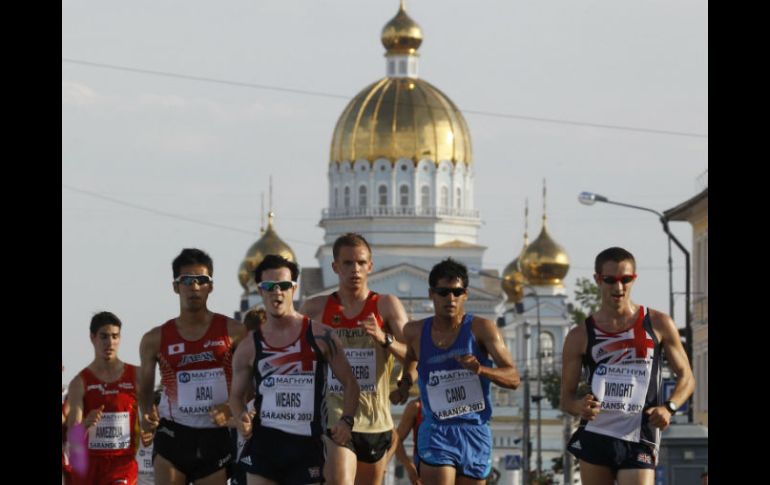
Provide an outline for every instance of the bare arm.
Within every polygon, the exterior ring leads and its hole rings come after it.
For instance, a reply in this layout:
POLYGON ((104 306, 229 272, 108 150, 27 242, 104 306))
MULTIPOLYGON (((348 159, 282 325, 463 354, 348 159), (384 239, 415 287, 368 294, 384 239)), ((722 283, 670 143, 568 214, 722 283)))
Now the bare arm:
POLYGON ((411 387, 417 380, 417 365, 419 357, 419 342, 423 321, 413 321, 406 324, 404 328, 404 334, 406 349, 406 353, 403 365, 402 378, 398 381, 398 386, 390 395, 390 400, 392 404, 402 404, 406 402, 409 396, 409 391, 411 387))
POLYGON ((312 320, 316 322, 322 322, 323 311, 327 296, 324 295, 312 298, 305 301, 298 311, 302 314, 308 316, 312 320))
MULTIPOLYGON (((393 295, 383 295, 378 301, 378 310, 394 339, 393 343, 387 347, 388 351, 403 363, 406 356, 406 344, 403 330, 408 320, 407 315, 403 306, 399 299, 393 295)), ((384 343, 384 334, 382 340, 376 339, 378 343, 384 343)))
POLYGON ((236 350, 233 357, 232 368, 232 386, 229 401, 229 406, 240 434, 247 439, 251 435, 251 415, 246 412, 246 404, 252 392, 251 379, 253 375, 253 364, 255 357, 256 350, 252 336, 253 332, 249 332, 249 336, 243 340, 236 350))
POLYGON ((140 343, 140 367, 137 376, 139 405, 142 418, 142 431, 148 433, 152 432, 157 425, 156 420, 157 409, 154 405, 154 401, 153 396, 155 384, 155 371, 159 350, 160 352, 161 327, 155 327, 144 335, 140 343), (152 416, 152 420, 147 418, 152 416))
MULTIPOLYGON (((397 429, 397 437, 398 441, 395 452, 397 460, 403 465, 407 472, 411 483, 416 484, 421 483, 414 462, 408 456, 405 450, 403 442, 416 423, 418 401, 414 400, 409 402, 405 409, 397 429)), ((414 444, 416 450, 417 443, 414 444)))
MULTIPOLYGON (((324 357, 328 361, 333 372, 343 386, 343 395, 342 416, 354 416, 358 406, 360 392, 360 388, 343 348, 342 343, 331 328, 317 322, 313 322, 313 332, 317 343, 324 357)), ((331 431, 332 439, 339 444, 344 445, 351 440, 352 429, 344 421, 340 420, 334 426, 331 431)))
POLYGON ((582 369, 582 357, 587 344, 587 337, 584 325, 579 325, 568 333, 564 344, 562 356, 562 380, 560 392, 560 406, 562 410, 573 416, 588 420, 593 420, 600 410, 600 404, 590 392, 580 399, 576 397, 582 369))
POLYGON ((496 367, 489 367, 481 365, 474 355, 469 355, 456 358, 463 367, 479 375, 487 378, 499 386, 515 390, 520 385, 520 377, 510 354, 494 322, 482 318, 474 317, 472 324, 472 331, 477 340, 483 345, 492 358, 496 367))
MULTIPOLYGON (((666 353, 669 364, 677 379, 675 387, 669 399, 680 406, 692 395, 695 385, 693 374, 685 351, 674 323, 670 316, 654 310, 650 310, 653 328, 659 336, 666 353)), ((665 429, 670 422, 671 414, 665 406, 655 406, 646 410, 651 424, 661 429, 665 429)))
POLYGON ((228 334, 232 343, 232 348, 235 349, 241 341, 247 334, 248 330, 244 324, 233 319, 228 318, 227 322, 228 334))

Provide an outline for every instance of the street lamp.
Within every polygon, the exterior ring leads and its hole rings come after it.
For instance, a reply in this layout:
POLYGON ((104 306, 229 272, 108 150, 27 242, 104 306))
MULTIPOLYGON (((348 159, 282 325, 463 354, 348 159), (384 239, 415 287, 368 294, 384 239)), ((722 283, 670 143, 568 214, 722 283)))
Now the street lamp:
MULTIPOLYGON (((635 205, 613 201, 604 196, 590 192, 583 191, 579 194, 578 198, 579 202, 585 205, 592 205, 596 202, 601 202, 645 211, 653 213, 657 215, 669 240, 669 263, 670 305, 671 316, 673 319, 673 289, 671 288, 672 280, 672 267, 670 249, 670 244, 672 240, 683 253, 685 258, 685 349, 690 365, 692 365, 692 338, 690 300, 690 253, 684 246, 670 231, 668 224, 668 218, 659 212, 652 209, 635 205)), ((692 422, 692 406, 688 407, 688 422, 692 422)))

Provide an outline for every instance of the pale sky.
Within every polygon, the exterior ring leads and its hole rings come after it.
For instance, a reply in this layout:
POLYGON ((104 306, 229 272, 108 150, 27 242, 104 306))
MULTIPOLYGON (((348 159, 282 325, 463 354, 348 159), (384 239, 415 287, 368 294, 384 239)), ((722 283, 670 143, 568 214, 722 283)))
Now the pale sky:
MULTIPOLYGON (((120 358, 136 365, 142 333, 178 314, 178 299, 172 290, 171 260, 185 247, 204 248, 214 259, 215 288, 208 302, 212 310, 232 316, 242 291, 236 273, 248 247, 258 238, 260 198, 273 174, 276 231, 294 250, 302 267, 318 267, 314 255, 324 233, 317 225, 328 196, 326 175, 332 131, 346 104, 357 92, 386 74, 380 30, 397 12, 398 0, 166 1, 62 1, 62 353, 65 382, 94 358, 87 330, 93 312, 111 310, 124 321, 120 358), (326 94, 322 96, 94 67, 83 62, 326 94)), ((659 222, 653 214, 604 204, 586 207, 576 201, 581 190, 594 191, 615 200, 665 211, 702 190, 695 180, 708 168, 707 2, 698 0, 628 2, 613 0, 490 1, 410 0, 406 11, 423 28, 424 42, 419 50, 420 76, 439 88, 463 111, 471 132, 475 172, 475 205, 483 220, 478 243, 487 246, 483 267, 500 270, 518 254, 522 244, 524 198, 530 199, 530 241, 540 232, 542 211, 541 180, 547 178, 549 232, 568 252, 572 265, 565 282, 571 296, 576 278, 591 276, 595 253, 614 244, 627 248, 637 257, 639 278, 632 293, 636 302, 668 312, 667 243, 659 222), (686 136, 527 120, 521 116, 691 134, 686 136)), ((684 258, 674 247, 674 291, 684 292, 684 258)), ((690 248, 691 225, 675 221, 672 232, 690 248)), ((677 295, 675 321, 684 326, 684 295, 677 295)))

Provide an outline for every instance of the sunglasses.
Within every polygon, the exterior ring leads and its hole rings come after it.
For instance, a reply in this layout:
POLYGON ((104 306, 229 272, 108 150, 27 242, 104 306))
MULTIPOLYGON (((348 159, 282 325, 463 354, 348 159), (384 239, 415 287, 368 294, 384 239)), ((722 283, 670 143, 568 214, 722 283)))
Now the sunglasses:
POLYGON ((296 283, 292 281, 263 281, 258 284, 258 288, 268 292, 273 291, 277 287, 282 291, 286 291, 294 287, 296 283))
POLYGON ((213 282, 213 277, 206 275, 188 275, 181 275, 176 278, 174 282, 182 284, 186 286, 192 286, 194 282, 199 284, 198 285, 202 286, 213 282))
POLYGON ((436 287, 438 288, 432 288, 432 291, 442 297, 446 297, 451 292, 455 297, 459 297, 467 293, 467 289, 458 287, 452 288, 436 287))
POLYGON ((601 275, 599 276, 602 281, 607 284, 614 284, 620 281, 624 285, 628 284, 635 280, 637 276, 635 273, 630 275, 615 276, 605 275, 601 275))

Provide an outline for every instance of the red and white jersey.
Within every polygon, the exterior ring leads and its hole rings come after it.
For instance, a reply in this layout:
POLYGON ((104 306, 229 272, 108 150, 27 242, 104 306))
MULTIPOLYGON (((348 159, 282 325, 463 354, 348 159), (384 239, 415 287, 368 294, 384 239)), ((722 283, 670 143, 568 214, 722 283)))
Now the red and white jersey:
POLYGON ((170 320, 161 326, 161 345, 158 357, 162 384, 164 389, 159 406, 159 416, 187 426, 198 428, 215 428, 208 414, 212 406, 228 401, 232 374, 232 342, 228 334, 227 317, 220 314, 214 314, 209 328, 203 337, 195 341, 185 340, 178 332, 175 319, 170 320))
POLYGON ((136 367, 129 364, 124 364, 123 372, 117 381, 109 383, 102 381, 88 367, 79 372, 84 385, 83 408, 83 419, 87 416, 89 412, 103 405, 102 419, 88 430, 88 444, 89 454, 101 456, 113 456, 134 455, 139 438, 138 427, 138 410, 136 380, 136 367))

